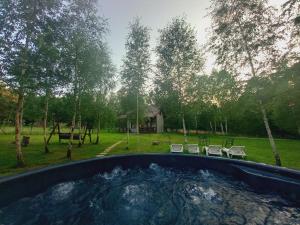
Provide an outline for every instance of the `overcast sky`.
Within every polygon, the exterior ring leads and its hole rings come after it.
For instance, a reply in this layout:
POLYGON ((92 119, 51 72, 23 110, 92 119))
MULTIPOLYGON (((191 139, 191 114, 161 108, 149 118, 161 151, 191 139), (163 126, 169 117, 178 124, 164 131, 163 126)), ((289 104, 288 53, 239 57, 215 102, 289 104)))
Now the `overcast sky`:
MULTIPOLYGON (((210 4, 210 0, 99 0, 99 11, 104 17, 108 19, 110 31, 109 35, 106 38, 112 53, 112 60, 119 70, 122 63, 122 59, 125 53, 125 42, 128 31, 129 23, 136 17, 140 17, 142 23, 151 29, 150 36, 151 34, 151 50, 153 50, 158 40, 158 29, 163 28, 174 16, 185 16, 188 22, 193 25, 197 33, 197 37, 199 45, 203 45, 206 43, 208 36, 208 29, 210 25, 210 19, 206 16, 208 12, 208 8, 210 4)), ((206 71, 211 71, 214 62, 213 57, 208 55, 206 59, 206 71)), ((286 0, 270 0, 269 2, 275 6, 281 5, 286 0)))

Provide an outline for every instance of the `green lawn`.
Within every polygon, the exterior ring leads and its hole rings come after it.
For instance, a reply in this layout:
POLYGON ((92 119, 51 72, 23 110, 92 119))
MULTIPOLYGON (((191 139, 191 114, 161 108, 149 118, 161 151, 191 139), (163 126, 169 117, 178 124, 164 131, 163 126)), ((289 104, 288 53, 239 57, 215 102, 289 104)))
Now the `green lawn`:
MULTIPOLYGON (((44 154, 43 143, 43 137, 40 129, 35 128, 30 136, 30 145, 22 148, 23 153, 26 165, 26 168, 15 168, 16 163, 15 150, 15 146, 12 142, 14 141, 14 136, 12 133, 4 135, 0 133, 0 176, 13 174, 29 170, 34 168, 41 167, 54 164, 62 163, 71 161, 66 158, 66 153, 68 144, 68 140, 63 140, 61 145, 59 144, 57 135, 53 136, 50 143, 49 148, 51 152, 48 154, 44 154)), ((75 144, 73 149, 72 160, 86 159, 94 157, 105 149, 123 138, 124 138, 124 134, 112 133, 103 133, 100 137, 100 144, 96 145, 92 144, 86 139, 86 144, 79 148, 75 144)), ((29 135, 28 129, 24 129, 24 135, 29 135)), ((74 143, 78 143, 75 140, 74 143)))
MULTIPOLYGON (((52 153, 46 154, 43 151, 43 144, 41 132, 40 128, 34 128, 31 133, 30 146, 23 148, 23 152, 26 164, 26 168, 16 168, 15 155, 15 145, 11 143, 14 139, 13 130, 6 129, 6 134, 0 134, 0 175, 10 175, 36 168, 60 163, 69 162, 66 158, 67 140, 60 144, 58 142, 58 137, 54 136, 49 147, 52 153)), ((111 150, 107 155, 141 153, 169 153, 169 141, 172 143, 184 143, 183 135, 177 134, 142 134, 138 135, 130 134, 129 143, 129 149, 127 149, 126 138, 126 134, 101 132, 101 143, 97 145, 87 143, 80 148, 74 145, 73 160, 92 158, 103 151, 108 147, 123 139, 122 143, 111 150), (159 145, 153 146, 152 143, 153 140, 161 141, 159 145)), ((236 137, 234 145, 242 145, 246 146, 247 160, 266 163, 274 165, 274 161, 268 140, 264 138, 258 138, 236 137)), ((277 139, 276 143, 281 155, 283 166, 295 169, 300 169, 300 140, 293 140, 277 139)), ((224 136, 212 136, 210 139, 210 144, 223 144, 224 136)), ((188 143, 198 143, 198 136, 188 136, 188 143)), ((26 127, 22 132, 26 135, 30 134, 30 129, 26 127)))
MULTIPOLYGON (((162 153, 169 153, 169 139, 168 135, 150 134, 145 135, 138 135, 140 136, 132 135, 130 137, 129 146, 129 150, 126 150, 126 141, 114 149, 108 154, 140 153, 146 153, 144 152, 153 153, 159 152, 162 153), (157 140, 161 142, 161 144, 156 146, 152 146, 152 140, 157 140)), ((242 145, 246 146, 247 160, 261 162, 273 165, 275 164, 275 162, 268 139, 264 138, 235 137, 234 145, 242 145)), ((275 139, 275 141, 278 148, 280 152, 281 157, 283 166, 286 167, 296 169, 300 169, 300 140, 275 139)), ((170 139, 171 143, 184 143, 183 135, 177 134, 171 134, 170 139)), ((221 136, 211 136, 210 139, 210 144, 218 144, 222 145, 225 137, 221 136)), ((188 142, 198 144, 198 136, 188 136, 188 142)))

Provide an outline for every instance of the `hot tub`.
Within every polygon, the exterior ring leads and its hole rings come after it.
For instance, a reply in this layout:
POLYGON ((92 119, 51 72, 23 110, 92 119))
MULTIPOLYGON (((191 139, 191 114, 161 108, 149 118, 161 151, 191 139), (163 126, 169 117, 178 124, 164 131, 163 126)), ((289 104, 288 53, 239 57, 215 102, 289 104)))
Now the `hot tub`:
POLYGON ((143 154, 141 155, 133 155, 115 156, 81 161, 45 168, 6 178, 0 180, 0 224, 300 224, 300 175, 298 171, 245 161, 224 159, 223 158, 167 154, 143 154))

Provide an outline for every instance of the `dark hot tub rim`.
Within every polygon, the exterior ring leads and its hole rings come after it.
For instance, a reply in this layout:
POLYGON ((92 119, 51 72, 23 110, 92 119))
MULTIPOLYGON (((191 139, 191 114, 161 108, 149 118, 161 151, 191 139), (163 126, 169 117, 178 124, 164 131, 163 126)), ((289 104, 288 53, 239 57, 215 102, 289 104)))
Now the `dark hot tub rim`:
POLYGON ((96 158, 56 165, 34 170, 20 174, 6 177, 0 179, 0 208, 5 206, 21 198, 35 195, 58 183, 90 177, 98 173, 110 172, 113 168, 118 167, 125 169, 138 167, 147 168, 152 163, 156 163, 161 166, 166 167, 170 167, 180 169, 209 169, 230 175, 249 184, 256 190, 263 193, 276 192, 287 198, 292 199, 296 204, 300 206, 300 171, 281 167, 247 161, 215 157, 211 157, 182 154, 129 154, 127 155, 119 155, 96 158))

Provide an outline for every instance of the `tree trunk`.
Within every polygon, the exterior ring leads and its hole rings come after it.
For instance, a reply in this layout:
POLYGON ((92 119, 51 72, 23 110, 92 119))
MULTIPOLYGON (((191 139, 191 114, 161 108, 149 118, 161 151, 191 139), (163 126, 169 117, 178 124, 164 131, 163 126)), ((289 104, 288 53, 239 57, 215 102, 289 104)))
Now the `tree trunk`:
POLYGON ((23 98, 21 104, 21 110, 19 115, 20 127, 20 136, 22 134, 23 130, 23 113, 24 101, 25 99, 23 94, 23 98))
POLYGON ((71 160, 72 158, 72 151, 73 139, 74 131, 76 120, 76 110, 75 108, 73 115, 71 126, 71 129, 69 143, 67 153, 67 158, 71 160))
POLYGON ((261 101, 259 101, 259 102, 263 117, 263 119, 268 136, 270 144, 271 145, 273 154, 275 158, 276 164, 277 166, 281 166, 281 161, 279 153, 277 150, 273 137, 271 131, 267 117, 266 112, 261 101))
POLYGON ((215 119, 214 121, 214 133, 218 132, 217 131, 217 127, 215 119))
MULTIPOLYGON (((266 113, 261 100, 259 98, 259 104, 263 115, 263 119, 268 136, 269 140, 272 150, 274 157, 275 157, 276 165, 281 166, 281 162, 279 153, 278 152, 273 138, 267 117, 266 113)), ((241 27, 240 23, 238 23, 243 39, 246 52, 248 57, 248 61, 251 69, 252 75, 254 77, 256 77, 256 73, 253 62, 252 56, 250 51, 249 48, 246 36, 244 33, 242 28, 241 27)))
POLYGON ((139 103, 138 92, 137 95, 137 107, 136 122, 136 134, 139 134, 139 103))
POLYGON ((210 122, 210 126, 212 134, 213 132, 213 127, 211 121, 210 122))
POLYGON ((195 114, 195 122, 196 134, 198 134, 198 125, 197 116, 195 114))
POLYGON ((87 125, 83 127, 84 132, 82 133, 84 133, 82 139, 82 146, 85 142, 85 140, 87 133, 87 125))
MULTIPOLYGON (((21 63, 21 70, 18 94, 18 99, 16 108, 15 123, 15 132, 16 152, 17 166, 20 167, 25 166, 25 164, 22 152, 21 143, 21 136, 23 125, 23 115, 24 95, 24 89, 23 91, 25 77, 28 65, 27 60, 28 57, 27 52, 29 44, 29 39, 30 33, 26 31, 25 46, 25 47, 22 52, 21 63)), ((28 25, 28 21, 26 21, 26 25, 28 25)), ((35 12, 35 8, 34 6, 34 10, 35 12)))
POLYGON ((24 97, 22 92, 20 93, 19 93, 16 110, 15 123, 15 134, 16 152, 17 166, 20 167, 24 166, 25 165, 22 152, 21 145, 21 129, 22 119, 21 115, 23 110, 23 105, 24 97))
POLYGON ((228 134, 228 130, 227 117, 225 117, 225 134, 227 135, 228 134))
POLYGON ((70 136, 67 153, 67 158, 71 160, 72 158, 72 153, 73 141, 74 131, 76 123, 76 120, 78 99, 80 91, 78 91, 79 88, 78 73, 77 69, 78 71, 77 50, 77 45, 75 51, 74 71, 74 90, 73 94, 74 100, 74 110, 71 125, 71 129, 70 136))
POLYGON ((129 125, 128 114, 127 116, 127 147, 125 148, 129 149, 129 125))
POLYGON ((49 153, 48 145, 47 140, 47 127, 48 111, 48 95, 46 92, 45 101, 44 115, 43 122, 43 127, 44 143, 44 149, 45 153, 49 153))
MULTIPOLYGON (((67 153, 67 158, 71 160, 72 158, 72 153, 73 141, 74 131, 76 123, 77 107, 77 98, 75 93, 74 97, 75 95, 74 99, 75 97, 74 104, 74 109, 71 125, 70 136, 68 148, 67 153)), ((73 92, 76 93, 76 91, 73 92)))
MULTIPOLYGON (((55 125, 53 121, 53 128, 47 140, 46 144, 48 145, 50 141, 52 136, 55 132, 56 127, 58 127, 58 132, 59 130, 59 123, 58 123, 55 125)), ((58 133, 60 133, 59 131, 58 133)))
POLYGON ((88 132, 89 138, 89 143, 92 143, 91 133, 91 129, 89 127, 89 134, 88 132))
POLYGON ((81 116, 81 98, 79 93, 78 102, 78 120, 79 136, 79 140, 78 147, 81 147, 82 143, 81 136, 81 126, 82 122, 81 119, 82 121, 81 116))
POLYGON ((100 127, 101 124, 99 123, 101 122, 100 119, 100 113, 98 113, 98 124, 97 129, 96 140, 95 144, 98 144, 99 143, 99 139, 100 127))
POLYGON ((183 127, 184 137, 184 141, 186 145, 187 143, 187 139, 186 128, 184 116, 183 114, 182 119, 183 127))
POLYGON ((220 126, 222 135, 224 135, 224 131, 223 124, 224 123, 220 122, 220 126))

